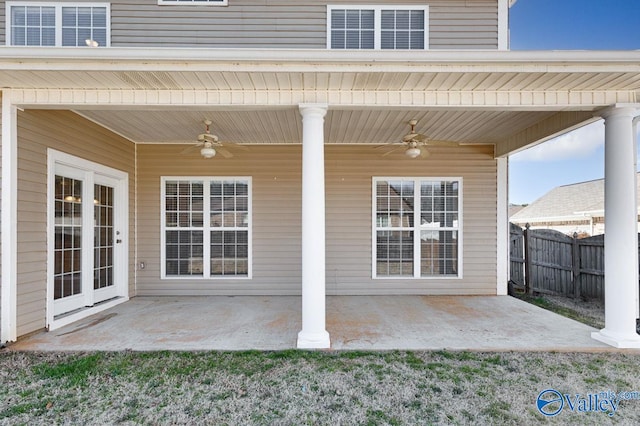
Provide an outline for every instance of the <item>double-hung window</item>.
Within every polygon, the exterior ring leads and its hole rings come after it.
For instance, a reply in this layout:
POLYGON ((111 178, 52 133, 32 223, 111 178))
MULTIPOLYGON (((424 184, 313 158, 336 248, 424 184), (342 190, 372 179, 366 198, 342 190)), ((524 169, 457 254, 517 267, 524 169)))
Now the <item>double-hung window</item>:
POLYGON ((8 20, 7 27, 7 44, 13 46, 110 46, 110 5, 106 3, 79 3, 53 2, 49 3, 31 2, 6 2, 8 20))
POLYGON ((251 179, 247 177, 162 177, 162 238, 162 262, 161 273, 163 278, 251 278, 251 179))
POLYGON ((409 6, 357 6, 329 5, 327 11, 328 21, 328 49, 402 49, 423 50, 428 48, 428 6, 413 5, 409 6))
POLYGON ((373 221, 374 261, 373 278, 402 277, 400 278, 461 277, 461 258, 462 178, 373 178, 373 221))

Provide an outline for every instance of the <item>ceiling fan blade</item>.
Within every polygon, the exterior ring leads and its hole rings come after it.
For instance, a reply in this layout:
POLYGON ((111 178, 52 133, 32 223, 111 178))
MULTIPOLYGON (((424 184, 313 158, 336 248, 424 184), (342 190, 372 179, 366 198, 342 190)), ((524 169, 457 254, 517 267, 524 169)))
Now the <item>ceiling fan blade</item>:
POLYGON ((403 138, 403 142, 423 142, 428 140, 428 137, 422 134, 416 133, 412 133, 405 135, 403 138))
POLYGON ((214 149, 225 158, 227 158, 228 159, 233 157, 235 155, 229 151, 227 149, 220 146, 216 146, 214 149))
POLYGON ((419 157, 420 159, 424 159, 430 156, 430 152, 424 147, 421 147, 420 150, 421 151, 419 157))
POLYGON ((381 156, 381 157, 385 157, 398 151, 404 148, 402 145, 395 145, 397 146, 393 146, 393 148, 388 150, 388 151, 382 153, 381 156))
POLYGON ((391 142, 393 143, 389 143, 376 146, 373 149, 377 151, 394 151, 406 145, 400 142, 391 142))
POLYGON ((195 144, 190 146, 183 150, 178 154, 183 155, 184 155, 189 153, 204 145, 202 144, 204 143, 197 143, 195 144))
POLYGON ((250 149, 246 146, 228 142, 224 142, 224 147, 230 150, 236 150, 247 151, 250 149))

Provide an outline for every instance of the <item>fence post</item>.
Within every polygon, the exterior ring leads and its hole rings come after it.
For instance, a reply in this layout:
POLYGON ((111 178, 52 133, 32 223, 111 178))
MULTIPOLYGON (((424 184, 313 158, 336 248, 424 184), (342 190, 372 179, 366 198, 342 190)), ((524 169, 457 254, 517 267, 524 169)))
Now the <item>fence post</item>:
POLYGON ((572 266, 574 289, 574 298, 580 298, 580 282, 579 278, 580 274, 580 267, 581 261, 580 256, 580 252, 578 240, 578 235, 575 231, 573 235, 572 250, 572 266))
POLYGON ((531 283, 530 270, 531 270, 530 265, 531 260, 530 260, 529 237, 529 230, 531 224, 527 223, 523 232, 524 240, 524 251, 523 249, 524 254, 525 282, 525 294, 533 294, 531 283))

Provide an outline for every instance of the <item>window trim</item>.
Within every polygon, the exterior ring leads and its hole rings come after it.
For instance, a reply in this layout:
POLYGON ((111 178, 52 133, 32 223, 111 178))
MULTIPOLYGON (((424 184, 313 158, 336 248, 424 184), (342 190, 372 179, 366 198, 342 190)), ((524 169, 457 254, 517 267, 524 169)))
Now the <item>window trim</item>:
POLYGON ((460 176, 451 177, 433 176, 372 176, 371 209, 371 226, 372 230, 371 247, 371 267, 372 279, 377 280, 458 280, 463 279, 463 189, 463 178, 460 176), (433 230, 433 228, 423 228, 416 219, 420 217, 420 203, 415 201, 414 218, 414 223, 413 227, 405 227, 404 229, 414 232, 413 251, 414 271, 411 276, 404 275, 392 276, 378 276, 377 271, 377 233, 378 229, 377 224, 377 183, 381 181, 389 181, 394 180, 413 181, 414 185, 414 201, 416 196, 420 194, 420 181, 449 181, 458 183, 458 216, 457 239, 458 243, 457 252, 457 258, 458 266, 457 275, 444 275, 422 276, 420 273, 420 251, 419 247, 420 239, 419 234, 421 230, 433 230))
POLYGON ((56 47, 77 48, 81 48, 86 46, 62 46, 62 7, 104 7, 106 10, 106 45, 101 47, 111 47, 111 18, 110 3, 106 2, 89 2, 85 3, 79 2, 38 2, 16 1, 7 1, 5 7, 5 17, 6 24, 5 45, 9 46, 29 48, 42 47, 47 47, 51 48, 56 47), (55 42, 54 46, 43 46, 15 45, 11 44, 12 34, 11 8, 15 6, 24 6, 53 7, 55 10, 55 42))
POLYGON ((161 252, 160 265, 160 280, 193 280, 204 281, 239 280, 248 280, 253 278, 252 269, 253 251, 252 232, 253 226, 252 213, 253 209, 252 184, 252 178, 249 176, 161 176, 160 183, 160 248, 161 252), (215 181, 234 180, 242 180, 247 182, 248 186, 247 190, 248 220, 247 228, 238 228, 247 231, 248 247, 247 259, 248 265, 247 275, 210 275, 210 266, 205 266, 205 261, 207 258, 210 265, 210 240, 209 236, 211 231, 222 228, 212 228, 210 225, 210 191, 203 191, 203 207, 207 206, 203 212, 203 227, 198 229, 202 229, 203 233, 203 273, 201 276, 197 275, 166 275, 166 231, 178 228, 168 228, 166 225, 166 181, 179 181, 181 180, 193 182, 196 181, 202 181, 205 188, 209 188, 211 183, 215 181), (209 271, 209 275, 204 273, 209 271))
POLYGON ((181 0, 183 1, 175 0, 158 0, 157 4, 160 6, 206 6, 204 7, 213 6, 228 6, 228 0, 181 0))
MULTIPOLYGON (((327 23, 326 27, 327 37, 327 50, 370 50, 368 49, 331 49, 332 35, 332 10, 346 10, 350 9, 363 10, 374 10, 374 46, 373 50, 383 50, 381 47, 381 11, 386 10, 424 10, 424 49, 420 50, 416 49, 406 49, 409 51, 425 51, 429 50, 429 6, 417 4, 415 5, 381 5, 353 4, 335 4, 331 5, 327 5, 327 23)), ((404 51, 405 49, 385 49, 391 51, 401 50, 404 51)))

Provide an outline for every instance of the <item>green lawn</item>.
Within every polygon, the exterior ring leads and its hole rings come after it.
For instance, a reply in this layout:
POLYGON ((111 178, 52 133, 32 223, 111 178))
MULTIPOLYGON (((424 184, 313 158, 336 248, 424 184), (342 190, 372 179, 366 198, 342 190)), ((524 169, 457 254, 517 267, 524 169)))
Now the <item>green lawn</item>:
POLYGON ((640 400, 622 401, 613 416, 600 412, 581 413, 566 407, 555 418, 548 419, 538 412, 535 404, 539 393, 549 387, 574 397, 605 391, 640 391, 640 355, 617 353, 487 353, 440 351, 432 352, 324 352, 320 351, 246 352, 203 352, 23 353, 0 350, 0 424, 230 424, 336 425, 341 424, 417 424, 543 424, 549 421, 566 424, 640 423, 640 400))

